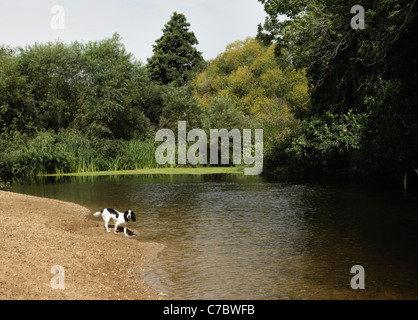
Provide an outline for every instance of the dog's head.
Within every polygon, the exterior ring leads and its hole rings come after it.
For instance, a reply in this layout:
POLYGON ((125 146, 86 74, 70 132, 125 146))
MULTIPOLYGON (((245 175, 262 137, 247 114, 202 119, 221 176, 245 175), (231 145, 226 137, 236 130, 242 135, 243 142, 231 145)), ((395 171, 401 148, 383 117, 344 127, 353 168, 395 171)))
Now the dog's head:
POLYGON ((131 220, 135 222, 136 221, 136 217, 134 212, 131 210, 127 210, 124 214, 125 221, 127 221, 131 220))

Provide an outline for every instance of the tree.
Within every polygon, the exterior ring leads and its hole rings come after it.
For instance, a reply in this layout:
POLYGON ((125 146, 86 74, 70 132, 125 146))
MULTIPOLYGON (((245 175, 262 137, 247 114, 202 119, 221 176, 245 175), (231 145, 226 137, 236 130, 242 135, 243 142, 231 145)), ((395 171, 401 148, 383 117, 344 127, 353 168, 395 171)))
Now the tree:
POLYGON ((138 91, 138 101, 140 101, 140 105, 142 109, 145 114, 149 119, 153 125, 158 126, 160 122, 160 119, 163 107, 163 88, 165 87, 154 82, 150 81, 150 82, 140 87, 138 91))
POLYGON ((5 74, 0 80, 0 113, 4 113, 3 118, 8 118, 8 130, 12 129, 11 123, 20 123, 18 131, 23 132, 50 129, 57 132, 70 128, 97 138, 128 139, 146 136, 149 131, 150 122, 144 113, 144 87, 152 84, 144 66, 139 62, 133 60, 132 55, 126 52, 118 34, 116 32, 111 38, 82 44, 77 42, 66 44, 58 41, 53 43, 37 44, 18 50, 19 54, 6 54, 5 50, 0 51, 0 72, 5 74), (8 67, 3 69, 7 62, 8 67))
POLYGON ((207 110, 205 110, 205 114, 202 120, 202 127, 206 130, 207 134, 210 134, 210 129, 214 128, 231 130, 233 129, 237 129, 241 130, 250 126, 243 113, 236 108, 233 103, 232 99, 227 96, 217 96, 213 98, 207 110))
POLYGON ((199 43, 193 32, 189 31, 190 23, 187 22, 184 14, 174 12, 170 20, 165 26, 163 30, 163 36, 157 40, 153 48, 154 55, 148 59, 148 67, 152 80, 164 85, 172 83, 177 86, 186 84, 194 68, 198 67, 204 61, 200 52, 194 47, 199 43))
POLYGON ((177 132, 178 125, 178 121, 186 121, 188 127, 197 128, 201 128, 201 118, 203 113, 198 104, 196 99, 192 95, 190 91, 186 86, 182 87, 175 87, 171 85, 165 86, 165 91, 162 96, 163 106, 160 122, 160 127, 173 130, 173 131, 177 132))
POLYGON ((354 107, 357 111, 364 111, 364 99, 369 93, 374 91, 374 84, 381 80, 402 81, 405 88, 412 89, 412 85, 416 83, 416 74, 417 62, 415 55, 417 48, 417 1, 398 0, 394 1, 367 1, 362 4, 366 11, 366 28, 362 30, 352 30, 350 22, 352 17, 351 8, 356 2, 321 0, 310 1, 308 5, 303 1, 258 0, 263 3, 268 14, 264 27, 260 25, 258 37, 268 43, 275 42, 279 48, 276 52, 279 56, 286 52, 295 66, 299 68, 306 68, 309 81, 312 88, 311 95, 314 113, 320 113, 329 111, 344 112, 354 107), (276 19, 279 14, 287 14, 290 19, 280 22, 276 19))
POLYGON ((139 107, 135 107, 133 96, 137 86, 144 82, 145 75, 141 75, 141 64, 132 61, 132 55, 126 52, 118 34, 115 33, 111 38, 100 41, 89 42, 84 48, 81 64, 81 80, 84 85, 84 91, 86 95, 81 101, 80 110, 74 122, 74 127, 94 136, 117 139, 130 139, 134 137, 138 126, 142 127, 141 122, 146 118, 139 107))
POLYGON ((81 46, 77 43, 70 45, 65 44, 61 42, 51 42, 44 44, 35 44, 20 50, 20 54, 17 59, 19 62, 19 72, 27 77, 28 88, 30 88, 34 97, 34 101, 32 110, 37 130, 45 128, 52 129, 55 131, 68 127, 72 122, 78 110, 80 93, 85 91, 78 81, 78 74, 80 70, 81 46))
POLYGON ((248 38, 243 41, 236 41, 227 46, 226 50, 211 61, 208 67, 193 80, 196 95, 201 105, 208 108, 215 96, 228 96, 239 110, 248 115, 259 117, 268 116, 272 113, 288 114, 291 110, 299 116, 304 116, 308 107, 308 93, 307 80, 303 71, 298 71, 289 64, 283 69, 274 55, 275 45, 264 47, 256 38, 248 38))
POLYGON ((0 47, 0 134, 4 133, 8 134, 14 131, 28 132, 34 130, 34 120, 33 107, 34 99, 26 76, 21 74, 19 70, 19 62, 16 54, 16 50, 4 47, 0 47))
MULTIPOLYGON (((309 82, 311 103, 310 114, 313 121, 320 121, 324 124, 331 125, 329 114, 340 115, 339 120, 350 113, 361 115, 361 124, 360 141, 355 158, 357 162, 355 167, 365 173, 387 174, 392 172, 398 176, 413 166, 418 166, 418 111, 416 107, 418 78, 416 53, 418 49, 417 1, 402 0, 364 1, 360 4, 365 8, 365 29, 351 29, 351 8, 358 3, 354 1, 313 0, 308 2, 300 0, 258 0, 263 3, 268 16, 263 26, 259 26, 258 38, 267 43, 277 43, 276 55, 287 59, 298 68, 305 68, 309 82), (288 19, 279 22, 279 14, 287 15, 288 19)), ((351 148, 344 148, 338 152, 346 152, 351 148)), ((349 128, 342 134, 349 134, 349 128)), ((311 146, 313 141, 307 141, 311 146)), ((335 152, 329 155, 335 157, 335 152)), ((305 135, 308 139, 313 136, 305 135)), ((306 128, 313 128, 313 124, 306 128)))

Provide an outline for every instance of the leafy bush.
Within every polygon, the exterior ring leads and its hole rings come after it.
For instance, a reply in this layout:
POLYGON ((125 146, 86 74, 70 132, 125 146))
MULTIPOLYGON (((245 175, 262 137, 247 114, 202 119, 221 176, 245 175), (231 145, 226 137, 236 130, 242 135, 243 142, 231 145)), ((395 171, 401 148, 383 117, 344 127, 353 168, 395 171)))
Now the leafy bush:
POLYGON ((309 120, 303 121, 301 125, 301 133, 293 139, 290 146, 286 151, 294 160, 293 167, 299 171, 331 171, 346 170, 355 164, 355 160, 362 145, 362 133, 364 121, 364 117, 360 114, 355 114, 350 111, 346 114, 338 115, 327 113, 321 117, 313 117, 309 120))

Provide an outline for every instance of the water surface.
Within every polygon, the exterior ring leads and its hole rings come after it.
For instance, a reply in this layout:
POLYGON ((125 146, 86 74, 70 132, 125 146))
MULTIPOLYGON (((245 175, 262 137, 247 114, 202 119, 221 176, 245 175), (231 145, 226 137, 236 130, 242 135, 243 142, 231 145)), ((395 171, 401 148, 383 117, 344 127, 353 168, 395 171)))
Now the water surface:
POLYGON ((137 240, 161 242, 165 245, 157 260, 145 271, 138 270, 145 280, 172 298, 201 299, 418 299, 418 197, 380 184, 344 180, 299 182, 274 180, 270 178, 234 175, 184 176, 155 175, 151 176, 138 176, 74 177, 51 178, 28 182, 15 181, 12 191, 75 202, 90 208, 94 212, 110 206, 121 211, 132 209, 137 213, 137 222, 131 226, 139 231, 137 240), (366 290, 351 290, 350 282, 353 275, 350 271, 353 265, 363 265, 366 273, 366 290))

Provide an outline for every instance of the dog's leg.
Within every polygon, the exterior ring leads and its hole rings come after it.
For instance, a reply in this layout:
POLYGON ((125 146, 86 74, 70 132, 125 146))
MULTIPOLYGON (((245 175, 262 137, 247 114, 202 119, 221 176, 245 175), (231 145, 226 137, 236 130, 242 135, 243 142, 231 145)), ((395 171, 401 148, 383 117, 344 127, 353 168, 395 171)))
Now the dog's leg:
POLYGON ((127 235, 127 227, 124 227, 124 234, 126 237, 130 237, 127 235))
POLYGON ((108 227, 108 224, 110 220, 110 218, 106 218, 108 219, 105 219, 105 228, 107 232, 111 232, 110 231, 108 227))
POLYGON ((116 222, 115 225, 114 233, 117 234, 118 227, 120 223, 118 222, 116 222))

